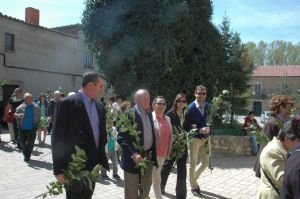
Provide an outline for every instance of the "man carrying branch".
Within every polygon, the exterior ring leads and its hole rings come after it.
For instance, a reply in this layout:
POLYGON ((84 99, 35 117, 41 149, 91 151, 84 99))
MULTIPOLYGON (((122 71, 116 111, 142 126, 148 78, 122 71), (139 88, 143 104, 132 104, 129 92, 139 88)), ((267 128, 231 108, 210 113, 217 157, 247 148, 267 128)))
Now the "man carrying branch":
MULTIPOLYGON (((105 115, 105 107, 99 102, 100 96, 104 88, 104 80, 103 76, 95 72, 87 72, 83 74, 82 87, 80 91, 76 94, 69 96, 58 102, 55 111, 53 125, 52 144, 53 164, 54 174, 58 181, 62 183, 65 181, 65 172, 72 159, 70 155, 74 154, 76 145, 82 149, 83 149, 87 156, 87 160, 85 164, 86 170, 90 171, 98 164, 102 165, 105 169, 109 169, 105 153, 105 146, 107 142, 107 137, 105 115)), ((92 198, 95 185, 93 181, 91 188, 81 180, 73 180, 66 189, 66 193, 67 199, 88 199, 92 198)))

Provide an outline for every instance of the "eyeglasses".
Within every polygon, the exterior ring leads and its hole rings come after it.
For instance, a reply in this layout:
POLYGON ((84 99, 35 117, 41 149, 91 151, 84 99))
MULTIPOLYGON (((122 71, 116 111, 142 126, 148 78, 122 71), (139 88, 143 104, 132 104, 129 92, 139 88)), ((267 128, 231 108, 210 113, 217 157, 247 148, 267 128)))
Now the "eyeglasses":
POLYGON ((177 103, 186 103, 186 100, 177 100, 177 103))
POLYGON ((155 104, 157 105, 161 105, 165 106, 167 104, 165 103, 159 102, 155 104))
POLYGON ((206 95, 206 92, 198 92, 197 95, 206 95))

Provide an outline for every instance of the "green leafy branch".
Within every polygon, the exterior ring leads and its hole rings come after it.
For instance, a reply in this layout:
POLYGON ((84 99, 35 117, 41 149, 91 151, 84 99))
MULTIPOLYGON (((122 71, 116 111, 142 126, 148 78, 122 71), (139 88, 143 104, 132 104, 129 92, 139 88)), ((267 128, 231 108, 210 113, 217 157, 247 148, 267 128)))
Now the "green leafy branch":
POLYGON ((185 131, 180 127, 173 126, 173 129, 175 133, 175 140, 172 146, 172 147, 169 159, 174 159, 174 157, 176 161, 182 157, 186 149, 186 146, 189 141, 197 134, 197 130, 193 129, 191 131, 187 132, 185 131))
MULTIPOLYGON (((257 137, 256 138, 256 142, 259 144, 267 144, 270 140, 264 132, 256 127, 255 125, 250 125, 248 129, 247 128, 248 134, 248 135, 257 137)), ((293 118, 297 110, 292 108, 288 110, 289 112, 289 118, 287 119, 293 118)), ((284 122, 280 120, 277 119, 275 122, 275 124, 279 129, 283 127, 284 122)))
POLYGON ((41 198, 46 198, 48 195, 51 196, 62 194, 64 189, 68 188, 68 187, 72 181, 76 180, 79 181, 83 181, 92 191, 92 186, 93 182, 96 182, 99 178, 99 174, 101 167, 99 164, 94 167, 92 171, 90 171, 84 170, 86 161, 87 161, 87 157, 85 151, 81 149, 77 146, 75 146, 75 154, 71 155, 72 160, 69 164, 68 168, 65 172, 65 179, 64 183, 62 183, 58 181, 52 182, 48 185, 47 186, 48 191, 35 197, 36 198, 43 197, 41 198))
MULTIPOLYGON (((132 143, 135 148, 138 152, 140 154, 142 154, 143 150, 143 146, 141 144, 141 140, 139 135, 142 133, 137 129, 138 125, 135 121, 135 113, 132 109, 128 114, 123 113, 119 114, 116 126, 118 127, 120 133, 129 133, 133 138, 134 142, 132 143)), ((150 166, 151 168, 151 154, 147 155, 149 156, 143 157, 142 161, 141 162, 137 164, 137 168, 139 168, 140 174, 140 182, 142 182, 143 182, 145 172, 150 166)), ((144 192, 142 184, 140 183, 139 185, 139 189, 140 193, 144 199, 146 199, 150 197, 144 196, 144 192)))
MULTIPOLYGON (((219 110, 223 100, 223 97, 229 93, 227 90, 223 90, 221 94, 220 94, 216 97, 214 97, 210 106, 209 113, 208 111, 207 118, 207 123, 208 127, 211 127, 215 113, 219 110)), ((212 173, 213 168, 211 158, 212 160, 211 139, 210 135, 208 135, 208 139, 206 139, 204 145, 205 143, 205 148, 208 155, 208 167, 211 171, 212 173)))
POLYGON ((266 144, 270 141, 268 137, 266 136, 264 132, 263 132, 253 124, 249 126, 246 130, 248 131, 248 135, 253 136, 257 137, 256 138, 256 142, 259 144, 266 144))
POLYGON ((106 112, 106 122, 112 122, 118 117, 120 113, 117 109, 112 106, 107 105, 105 106, 106 112))

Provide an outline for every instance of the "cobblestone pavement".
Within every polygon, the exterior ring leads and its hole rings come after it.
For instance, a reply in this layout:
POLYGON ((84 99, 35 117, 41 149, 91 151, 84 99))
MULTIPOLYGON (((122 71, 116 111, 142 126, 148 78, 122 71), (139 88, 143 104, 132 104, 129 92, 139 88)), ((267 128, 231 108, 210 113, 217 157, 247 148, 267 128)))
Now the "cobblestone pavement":
MULTIPOLYGON (((0 199, 31 199, 40 194, 46 191, 46 185, 55 179, 52 173, 52 163, 50 145, 50 136, 47 136, 46 144, 40 147, 36 143, 33 153, 32 160, 28 162, 24 162, 22 153, 9 141, 9 136, 5 130, 2 135, 2 142, 0 145, 0 199)), ((256 157, 235 157, 225 156, 218 154, 213 160, 213 164, 215 168, 212 173, 207 169, 198 180, 198 181, 205 198, 211 199, 216 198, 224 199, 231 198, 237 198, 248 199, 255 198, 259 183, 259 179, 255 177, 252 168, 256 157)), ((93 198, 97 198, 123 199, 123 188, 124 180, 117 181, 111 178, 112 174, 108 173, 111 179, 107 180, 100 179, 96 186, 93 198)), ((171 198, 175 198, 176 172, 176 167, 169 178, 166 188, 166 194, 165 199, 171 198)), ((189 183, 187 180, 188 194, 187 199, 195 198, 190 191, 189 183)), ((119 168, 119 174, 123 180, 123 170, 119 168)), ((155 198, 151 188, 150 198, 155 198)), ((64 194, 53 198, 65 198, 64 194)))

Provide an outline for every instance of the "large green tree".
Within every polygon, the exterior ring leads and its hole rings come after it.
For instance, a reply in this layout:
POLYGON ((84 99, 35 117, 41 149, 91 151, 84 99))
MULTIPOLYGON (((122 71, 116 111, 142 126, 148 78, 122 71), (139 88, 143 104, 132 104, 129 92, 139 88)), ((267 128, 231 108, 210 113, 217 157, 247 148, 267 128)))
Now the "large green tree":
POLYGON ((113 85, 115 91, 122 96, 129 96, 135 89, 143 87, 150 89, 153 95, 161 94, 172 100, 177 92, 185 89, 191 100, 196 85, 203 84, 209 88, 210 97, 217 93, 225 87, 223 83, 224 75, 225 51, 222 47, 221 36, 216 27, 211 23, 212 9, 211 1, 207 0, 174 0, 150 1, 128 0, 87 0, 82 21, 86 38, 92 49, 97 55, 97 59, 101 70, 107 77, 108 82, 113 85))

